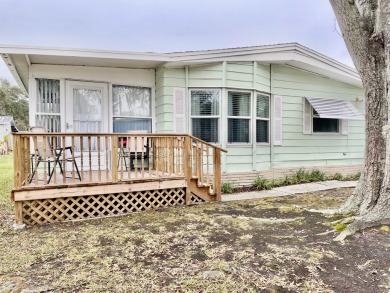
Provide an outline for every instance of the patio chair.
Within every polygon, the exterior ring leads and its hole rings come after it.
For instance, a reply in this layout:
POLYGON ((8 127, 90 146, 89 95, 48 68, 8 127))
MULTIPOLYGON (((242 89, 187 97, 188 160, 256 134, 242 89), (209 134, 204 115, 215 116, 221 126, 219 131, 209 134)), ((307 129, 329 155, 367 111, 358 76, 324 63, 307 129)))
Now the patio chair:
MULTIPOLYGON (((73 162, 79 179, 81 182, 81 176, 77 165, 76 158, 80 156, 72 156, 72 147, 58 147, 54 150, 50 142, 49 137, 46 137, 46 144, 43 136, 38 135, 36 138, 35 150, 31 157, 32 164, 31 165, 32 170, 30 178, 29 183, 31 183, 34 177, 37 172, 38 167, 41 162, 47 164, 49 177, 47 183, 50 183, 52 177, 55 171, 55 168, 58 163, 60 169, 60 173, 65 176, 62 166, 62 162, 73 162), (66 151, 70 151, 70 157, 66 152, 66 151), (63 152, 65 152, 65 158, 64 159, 63 152)), ((45 128, 37 126, 30 128, 30 132, 36 134, 47 134, 45 128)), ((65 177, 68 178, 73 178, 71 177, 65 177)))
POLYGON ((126 139, 119 139, 119 142, 123 144, 120 149, 118 154, 119 158, 118 163, 118 167, 121 160, 123 159, 126 170, 128 169, 126 159, 129 158, 130 165, 130 169, 134 169, 134 159, 145 159, 149 157, 149 153, 148 138, 143 136, 143 140, 141 135, 149 133, 145 130, 134 130, 132 131, 127 131, 127 133, 132 134, 140 134, 140 136, 136 136, 127 137, 126 139), (137 145, 136 142, 136 137, 137 137, 137 145))

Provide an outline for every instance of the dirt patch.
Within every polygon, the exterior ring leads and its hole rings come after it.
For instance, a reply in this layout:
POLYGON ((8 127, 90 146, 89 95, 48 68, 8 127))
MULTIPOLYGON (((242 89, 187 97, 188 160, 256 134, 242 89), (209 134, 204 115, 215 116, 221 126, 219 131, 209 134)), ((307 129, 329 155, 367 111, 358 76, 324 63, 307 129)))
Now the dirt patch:
POLYGON ((307 209, 335 207, 341 204, 353 189, 340 189, 292 196, 223 203, 216 203, 133 214, 129 216, 35 227, 19 232, 12 231, 8 221, 0 225, 0 289, 8 288, 10 292, 19 292, 26 289, 56 292, 99 292, 103 291, 156 292, 347 292, 388 292, 390 288, 390 234, 376 229, 371 229, 350 238, 344 243, 333 242, 336 232, 323 233, 332 230, 330 223, 340 218, 308 212, 307 209), (277 221, 265 221, 261 219, 277 219, 277 221))

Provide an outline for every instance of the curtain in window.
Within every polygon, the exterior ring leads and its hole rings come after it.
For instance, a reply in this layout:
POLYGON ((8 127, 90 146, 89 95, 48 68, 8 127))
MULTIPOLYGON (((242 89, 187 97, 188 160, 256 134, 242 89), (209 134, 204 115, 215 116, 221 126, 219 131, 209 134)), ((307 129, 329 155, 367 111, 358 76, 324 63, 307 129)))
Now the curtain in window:
POLYGON ((142 87, 134 87, 117 85, 113 85, 113 129, 114 133, 124 133, 131 130, 147 130, 150 134, 152 131, 152 119, 151 96, 151 89, 142 87))
POLYGON ((191 104, 192 126, 192 135, 208 142, 218 142, 219 138, 219 90, 192 90, 191 93, 191 104))

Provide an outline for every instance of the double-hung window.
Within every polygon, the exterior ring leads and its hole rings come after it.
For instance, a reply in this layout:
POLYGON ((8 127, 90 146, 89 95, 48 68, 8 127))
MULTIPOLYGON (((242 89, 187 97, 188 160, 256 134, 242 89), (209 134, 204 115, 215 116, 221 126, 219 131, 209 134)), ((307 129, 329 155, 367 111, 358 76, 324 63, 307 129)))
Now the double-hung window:
POLYGON ((142 87, 136 87, 117 85, 113 85, 113 127, 114 133, 123 133, 128 131, 141 130, 145 130, 151 133, 152 131, 152 112, 151 89, 142 87))
POLYGON ((251 107, 251 94, 246 92, 237 92, 229 91, 228 94, 228 143, 250 143, 251 107))
POLYGON ((268 143, 269 141, 269 117, 270 109, 269 96, 264 95, 260 94, 257 94, 256 105, 256 142, 259 143, 268 143))
POLYGON ((220 90, 212 89, 208 90, 190 90, 191 100, 191 113, 192 135, 201 139, 205 141, 215 143, 219 142, 219 135, 220 105, 220 90))

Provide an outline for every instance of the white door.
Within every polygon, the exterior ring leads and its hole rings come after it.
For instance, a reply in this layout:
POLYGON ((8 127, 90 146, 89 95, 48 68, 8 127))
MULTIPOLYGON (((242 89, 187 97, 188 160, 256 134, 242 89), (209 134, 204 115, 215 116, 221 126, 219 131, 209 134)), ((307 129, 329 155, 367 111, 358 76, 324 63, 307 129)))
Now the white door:
MULTIPOLYGON (((100 156, 100 169, 106 169, 105 162, 104 151, 105 142, 102 137, 99 145, 97 136, 92 136, 90 141, 88 138, 88 133, 108 133, 108 84, 104 83, 85 82, 77 81, 66 81, 66 124, 65 126, 66 132, 77 133, 82 133, 87 134, 82 138, 83 142, 77 137, 74 144, 76 156, 84 155, 83 164, 84 171, 90 167, 89 156, 89 152, 91 152, 91 168, 94 170, 98 169, 98 156, 100 156), (100 153, 99 151, 100 144, 100 153)), ((78 160, 81 165, 81 159, 78 159, 78 160)))

